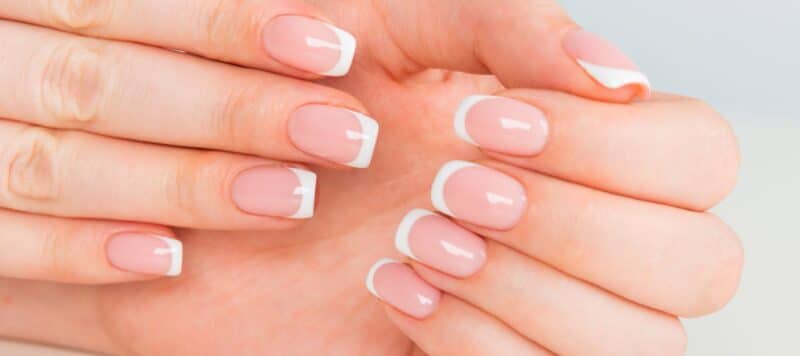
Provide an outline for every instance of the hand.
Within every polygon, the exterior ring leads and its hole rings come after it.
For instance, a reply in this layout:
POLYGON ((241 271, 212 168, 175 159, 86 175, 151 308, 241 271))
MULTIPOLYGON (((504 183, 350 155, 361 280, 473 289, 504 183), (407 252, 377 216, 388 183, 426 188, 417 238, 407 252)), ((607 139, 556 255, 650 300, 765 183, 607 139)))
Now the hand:
MULTIPOLYGON (((190 2, 135 2, 124 8, 120 1, 36 1, 0 3, 0 17, 51 27, 43 28, 10 21, 0 21, 0 41, 5 49, 0 56, 0 118, 0 158, 0 228, 8 234, 0 242, 0 276, 83 284, 134 281, 181 273, 181 243, 167 226, 227 230, 274 230, 294 227, 314 214, 317 175, 304 165, 368 167, 378 132, 377 123, 365 115, 363 106, 352 96, 330 88, 289 77, 233 66, 170 51, 128 43, 123 40, 183 49, 217 60, 236 43, 203 42, 204 36, 219 35, 191 22, 155 21, 160 16, 199 10, 190 2), (172 27, 148 34, 151 23, 172 27), (76 36, 81 33, 103 38, 113 34, 102 31, 113 31, 114 40, 76 36)), ((249 48, 237 47, 232 62, 305 78, 320 77, 274 60, 293 52, 287 63, 328 75, 343 75, 351 63, 354 41, 349 34, 310 17, 278 16, 286 12, 309 16, 319 16, 310 6, 284 6, 260 0, 258 12, 265 19, 264 36, 302 29, 341 43, 341 48, 293 48, 290 42, 267 53, 254 40, 249 48)))
MULTIPOLYGON (((137 354, 355 354, 378 355, 407 354, 414 349, 412 342, 385 318, 363 287, 363 276, 376 258, 391 253, 395 226, 411 208, 427 206, 430 183, 442 163, 454 159, 476 160, 481 154, 456 138, 451 119, 460 100, 471 94, 496 92, 501 88, 493 78, 434 71, 416 72, 428 66, 467 69, 465 58, 478 63, 501 60, 511 65, 487 65, 505 84, 565 90, 597 99, 625 101, 642 90, 628 86, 613 91, 590 79, 570 56, 560 56, 560 39, 572 25, 552 4, 509 1, 500 6, 495 2, 436 2, 434 9, 429 2, 352 2, 320 3, 336 24, 353 31, 362 42, 355 70, 347 79, 328 82, 355 94, 381 119, 383 135, 372 169, 361 172, 322 172, 319 214, 313 221, 294 231, 279 233, 219 233, 179 230, 186 247, 186 274, 178 279, 96 288, 4 281, 2 299, 14 307, 3 308, 0 320, 25 320, 0 326, 5 335, 114 353, 137 354), (474 23, 486 15, 486 22, 515 28, 458 26, 447 32, 435 26, 450 23, 416 18, 452 19, 457 7, 461 22, 474 23), (476 59, 468 39, 443 40, 446 34, 483 34, 494 41, 482 41, 482 62, 476 59), (554 32, 536 31, 541 23, 559 23, 554 32), (416 31, 432 36, 439 41, 420 41, 416 31), (402 51, 387 37, 402 43, 402 51)), ((567 191, 571 198, 558 207, 564 219, 547 219, 544 227, 565 231, 586 231, 586 235, 601 235, 598 226, 569 218, 569 214, 581 214, 585 202, 597 203, 595 211, 610 211, 625 226, 652 226, 653 220, 639 221, 641 214, 627 215, 629 204, 673 210, 600 191, 702 210, 715 204, 733 186, 736 170, 735 141, 725 123, 704 105, 686 98, 645 102, 633 107, 604 104, 546 91, 531 92, 554 98, 549 107, 542 101, 552 133, 535 160, 535 169, 554 178, 485 161, 524 182, 534 179, 562 188, 547 195, 557 197, 567 191), (613 197, 616 202, 575 199, 583 197, 613 197), (579 116, 550 114, 555 108, 579 116), (564 103, 582 103, 575 109, 564 103)), ((651 303, 669 301, 669 310, 692 310, 693 315, 712 311, 727 301, 734 286, 713 287, 734 283, 738 275, 737 242, 728 235, 717 238, 695 234, 675 237, 705 247, 709 241, 721 241, 720 249, 700 248, 695 253, 657 266, 664 268, 652 285, 687 285, 683 292, 646 299, 651 303), (713 266, 711 275, 682 273, 694 265, 713 266)), ((657 335, 680 344, 679 324, 663 313, 645 312, 642 326, 665 326, 620 336, 635 325, 608 331, 621 345, 604 345, 632 350, 657 335)), ((513 339, 530 351, 529 326, 515 324, 523 330, 497 328, 501 316, 476 311, 475 304, 463 302, 464 317, 490 321, 473 326, 487 332, 500 331, 487 345, 501 348, 500 340, 513 339)), ((617 295, 625 295, 624 289, 601 293, 584 282, 548 267, 565 284, 618 307, 612 317, 625 319, 642 311, 617 295)), ((489 243, 488 263, 473 279, 515 261, 493 253, 505 245, 489 243)), ((560 199, 537 199, 539 191, 525 191, 531 204, 545 210, 560 199)), ((675 257, 686 245, 651 246, 647 251, 656 251, 675 257)), ((454 320, 462 315, 441 309, 427 320, 454 320)), ((524 262, 517 266, 547 266, 508 246, 524 262)), ((558 336, 573 331, 555 323, 548 334, 558 336)), ((586 334, 599 324, 568 325, 586 334)), ((515 294, 520 313, 534 309, 515 294)), ((582 347, 590 347, 603 340, 590 337, 582 347)), ((412 333, 420 347, 437 352, 412 333)), ((544 289, 525 289, 524 293, 545 293, 544 289)), ((560 346, 550 338, 546 347, 560 346)), ((449 296, 439 304, 445 310, 449 296)))

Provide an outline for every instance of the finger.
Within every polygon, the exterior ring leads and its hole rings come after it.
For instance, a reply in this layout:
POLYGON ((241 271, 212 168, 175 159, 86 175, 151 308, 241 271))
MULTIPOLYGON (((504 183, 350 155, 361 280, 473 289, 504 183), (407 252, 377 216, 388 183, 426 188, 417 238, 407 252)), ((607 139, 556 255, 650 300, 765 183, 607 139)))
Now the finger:
POLYGON ((97 1, 65 1, 31 0, 24 3, 9 1, 0 2, 0 17, 54 28, 75 33, 177 49, 209 58, 306 78, 318 75, 343 76, 349 71, 356 48, 356 39, 347 32, 331 24, 318 10, 302 1, 292 0, 248 1, 236 0, 183 0, 166 2, 158 0, 134 1, 117 0, 97 1))
POLYGON ((626 102, 635 97, 646 97, 650 89, 647 79, 633 62, 615 46, 603 39, 579 28, 554 0, 535 1, 523 0, 483 0, 466 2, 457 0, 435 1, 414 0, 410 1, 379 1, 392 39, 412 61, 428 68, 444 68, 477 73, 490 73, 495 75, 508 87, 547 88, 605 101, 626 102))
POLYGON ((733 188, 737 179, 739 157, 736 139, 728 123, 708 105, 693 99, 670 97, 627 105, 603 103, 549 91, 513 90, 497 96, 472 96, 464 100, 456 111, 454 125, 457 135, 463 140, 480 147, 491 157, 518 166, 598 189, 632 197, 694 210, 707 210, 722 200, 733 188))
POLYGON ((16 210, 64 217, 105 219, 148 222, 175 226, 225 230, 244 229, 277 229, 297 226, 291 219, 306 219, 313 215, 317 175, 305 169, 256 158, 225 153, 190 150, 124 141, 73 131, 55 131, 0 120, 0 206, 16 210))
POLYGON ((3 337, 52 345, 58 345, 105 354, 120 354, 115 341, 110 338, 104 326, 103 308, 99 308, 96 288, 87 286, 44 282, 4 278, 0 278, 0 300, 3 300, 5 307, 0 309, 0 333, 3 337))
MULTIPOLYGON (((463 222, 466 227, 480 235, 500 242, 524 254, 537 259, 565 273, 587 281, 633 301, 676 315, 695 316, 709 313, 723 307, 736 291, 743 263, 743 254, 740 242, 731 229, 711 214, 694 212, 613 195, 498 163, 488 163, 484 166, 458 161, 446 164, 437 177, 432 196, 438 210, 463 222), (498 229, 498 220, 507 230, 498 229)), ((408 244, 416 255, 423 245, 424 237, 438 231, 437 240, 447 241, 457 247, 460 255, 481 255, 481 250, 454 239, 456 228, 440 228, 434 231, 421 220, 411 224, 408 244)))
POLYGON ((416 263, 412 263, 414 270, 428 283, 496 317, 518 332, 559 355, 683 355, 686 343, 686 337, 677 318, 631 303, 593 286, 572 278, 497 243, 489 241, 488 246, 489 261, 480 272, 465 280, 452 277, 416 263))
POLYGON ((166 276, 177 276, 181 273, 182 259, 182 245, 167 228, 138 224, 89 220, 73 220, 33 215, 0 209, 0 228, 5 234, 0 240, 0 275, 5 277, 77 284, 99 284, 136 281, 166 276))
POLYGON ((197 59, 190 56, 129 44, 83 38, 25 25, 0 21, 0 41, 6 49, 0 56, 0 61, 6 64, 0 68, 0 96, 10 100, 0 100, 0 117, 52 127, 77 129, 124 138, 172 145, 196 147, 238 152, 289 161, 351 166, 363 168, 369 165, 377 138, 378 124, 362 113, 364 108, 352 96, 323 86, 288 78, 197 59))
POLYGON ((426 355, 435 356, 460 355, 465 356, 501 355, 510 356, 526 356, 549 355, 553 354, 525 338, 495 318, 449 295, 443 295, 436 313, 423 320, 415 319, 392 307, 385 308, 387 314, 396 326, 416 344, 426 355))

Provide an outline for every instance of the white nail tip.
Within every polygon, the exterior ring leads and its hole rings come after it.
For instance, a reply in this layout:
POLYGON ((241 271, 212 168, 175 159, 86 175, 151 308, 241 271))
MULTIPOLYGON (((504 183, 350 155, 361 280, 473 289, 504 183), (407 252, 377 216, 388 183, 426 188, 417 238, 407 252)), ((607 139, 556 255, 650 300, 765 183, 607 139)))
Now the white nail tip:
MULTIPOLYGON (((335 33, 340 45, 334 47, 339 49, 340 55, 338 60, 334 67, 327 71, 319 73, 328 76, 338 77, 346 75, 350 70, 354 57, 357 45, 355 37, 348 32, 326 23, 325 26, 335 33)), ((325 45, 326 48, 331 47, 321 41, 317 45, 325 45)), ((312 45, 308 42, 312 39, 307 39, 307 44, 312 45)))
POLYGON ((385 258, 376 262, 370 269, 367 275, 366 280, 366 288, 375 296, 380 299, 381 298, 376 289, 374 285, 374 279, 375 275, 380 268, 385 265, 395 263, 400 263, 400 262, 389 258, 385 258))
POLYGON ((317 177, 315 173, 297 168, 289 168, 297 177, 301 185, 295 189, 294 194, 302 196, 300 206, 295 214, 289 217, 293 219, 307 219, 313 217, 315 205, 316 185, 317 177))
POLYGON ((175 239, 164 237, 157 237, 167 245, 167 248, 160 248, 153 251, 157 255, 170 255, 170 266, 165 275, 174 277, 179 276, 182 272, 183 249, 181 241, 175 239))
POLYGON ((409 238, 411 230, 416 222, 420 219, 427 216, 435 215, 434 213, 423 209, 414 209, 405 215, 398 227, 395 236, 395 247, 403 254, 415 260, 420 260, 414 256, 409 243, 409 238))
POLYGON ((479 166, 473 163, 464 161, 450 161, 441 167, 434 180, 431 191, 431 199, 434 207, 441 212, 447 215, 455 217, 451 210, 448 208, 444 194, 444 190, 448 179, 457 171, 464 168, 479 166))
POLYGON ((650 83, 647 77, 641 72, 633 70, 622 69, 598 65, 581 60, 578 60, 579 65, 590 75, 605 87, 612 89, 618 89, 631 84, 639 84, 650 88, 650 83))
POLYGON ((366 168, 370 166, 376 145, 379 132, 379 124, 373 119, 363 114, 357 112, 351 111, 359 121, 361 128, 361 133, 351 132, 347 132, 346 134, 349 139, 362 141, 361 147, 355 159, 346 165, 357 168, 366 168))
POLYGON ((454 117, 454 128, 458 137, 467 142, 473 145, 478 146, 474 139, 469 134, 466 125, 467 116, 472 107, 484 100, 492 98, 492 96, 480 95, 474 95, 466 98, 459 104, 454 117))

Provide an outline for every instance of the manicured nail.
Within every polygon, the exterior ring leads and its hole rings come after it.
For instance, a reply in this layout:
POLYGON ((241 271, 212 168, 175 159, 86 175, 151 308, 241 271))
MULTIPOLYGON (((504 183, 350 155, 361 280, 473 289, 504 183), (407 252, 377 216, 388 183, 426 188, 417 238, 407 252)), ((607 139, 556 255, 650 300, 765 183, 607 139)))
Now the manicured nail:
POLYGON ((534 106, 515 100, 502 97, 477 95, 466 98, 457 109, 454 120, 455 130, 460 138, 474 145, 489 150, 514 155, 532 156, 541 152, 547 142, 549 131, 548 122, 543 112, 534 106))
POLYGON ((423 280, 407 265, 391 259, 382 259, 372 266, 367 276, 366 282, 367 288, 372 294, 392 306, 407 314, 420 319, 426 318, 436 310, 441 296, 441 292, 423 280))
POLYGON ((313 104, 304 106, 298 109, 291 115, 288 125, 288 133, 291 140, 297 148, 305 152, 337 163, 359 168, 365 168, 370 165, 377 140, 380 127, 376 121, 360 113, 337 107, 313 104))
POLYGON ((452 161, 445 164, 438 173, 432 186, 431 197, 434 207, 441 212, 454 218, 485 227, 501 230, 511 229, 519 222, 527 206, 526 192, 523 186, 516 180, 496 170, 465 161, 452 161))
POLYGON ((106 244, 106 252, 108 260, 113 266, 121 270, 137 273, 157 275, 176 276, 181 275, 182 263, 182 242, 171 238, 140 233, 121 233, 111 237, 106 244))
POLYGON ((583 30, 577 29, 568 33, 564 39, 564 47, 567 53, 576 59, 579 65, 600 84, 608 88, 616 89, 631 85, 637 85, 641 86, 645 94, 649 93, 650 84, 646 76, 640 70, 638 66, 614 45, 599 36, 583 30))
POLYGON ((415 209, 408 213, 403 219, 396 232, 395 241, 396 248, 405 255, 426 265, 457 277, 467 277, 477 272, 484 264, 486 260, 486 245, 483 239, 462 227, 439 215, 423 209, 415 209))
POLYGON ((273 166, 263 166, 247 170, 239 174, 233 182, 232 191, 232 197, 236 205, 245 212, 257 215, 284 217, 295 219, 304 219, 313 217, 316 191, 316 174, 302 169, 273 166))
POLYGON ((307 17, 291 15, 277 17, 269 22, 264 28, 262 36, 266 52, 275 59, 287 65, 306 71, 328 76, 343 76, 348 73, 352 64, 356 48, 356 40, 351 34, 328 23, 307 17))

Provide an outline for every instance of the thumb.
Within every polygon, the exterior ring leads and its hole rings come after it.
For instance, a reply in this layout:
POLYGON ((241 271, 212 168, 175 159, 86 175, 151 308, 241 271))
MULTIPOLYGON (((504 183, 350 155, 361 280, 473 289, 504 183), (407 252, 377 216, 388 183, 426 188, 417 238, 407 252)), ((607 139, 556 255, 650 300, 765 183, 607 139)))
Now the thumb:
POLYGON ((597 100, 623 102, 648 96, 650 87, 647 78, 625 54, 610 42, 578 27, 554 0, 441 0, 437 1, 421 0, 391 1, 384 0, 380 2, 390 36, 411 61, 425 68, 441 68, 497 76, 507 88, 538 88, 562 91, 597 100))

